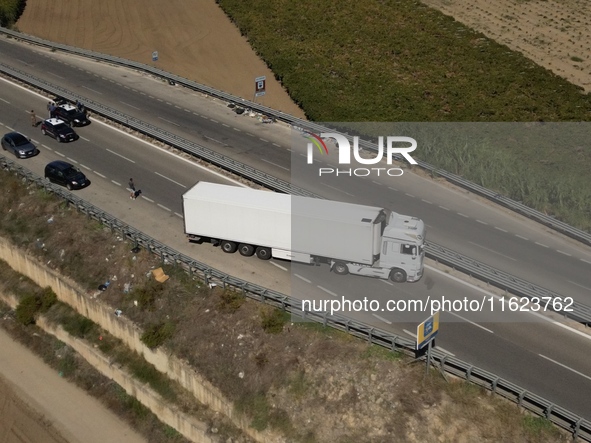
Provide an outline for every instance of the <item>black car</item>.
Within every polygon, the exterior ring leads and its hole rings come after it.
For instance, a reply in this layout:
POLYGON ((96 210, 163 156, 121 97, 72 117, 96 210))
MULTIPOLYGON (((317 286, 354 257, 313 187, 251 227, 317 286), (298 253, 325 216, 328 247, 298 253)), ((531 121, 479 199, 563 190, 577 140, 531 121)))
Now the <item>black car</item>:
POLYGON ((74 106, 70 104, 62 104, 57 106, 54 112, 55 117, 62 120, 71 126, 85 126, 91 123, 88 118, 86 113, 80 111, 74 106))
POLYGON ((69 190, 76 189, 80 189, 89 185, 90 185, 90 181, 86 177, 80 170, 73 165, 65 161, 57 160, 46 165, 45 170, 45 178, 54 183, 64 186, 69 190))
POLYGON ((55 118, 51 118, 43 121, 41 125, 41 132, 45 135, 49 135, 55 138, 58 142, 71 141, 76 141, 79 137, 74 130, 67 125, 63 120, 55 118))
POLYGON ((3 150, 9 151, 13 153, 17 158, 26 158, 34 156, 40 153, 39 151, 29 138, 20 133, 16 132, 11 132, 6 134, 5 134, 1 140, 1 145, 3 150))

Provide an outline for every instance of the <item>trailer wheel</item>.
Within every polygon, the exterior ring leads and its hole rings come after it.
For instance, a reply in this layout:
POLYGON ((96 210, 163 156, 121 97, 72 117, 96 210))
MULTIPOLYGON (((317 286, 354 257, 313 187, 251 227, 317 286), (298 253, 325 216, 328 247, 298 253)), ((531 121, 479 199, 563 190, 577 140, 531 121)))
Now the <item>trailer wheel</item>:
POLYGON ((390 279, 394 282, 399 283, 406 282, 407 278, 407 275, 405 271, 401 269, 397 268, 396 268, 391 271, 390 275, 390 279))
POLYGON ((333 265, 333 272, 337 274, 338 275, 346 275, 349 273, 347 265, 344 262, 338 261, 333 265))
POLYGON ((237 248, 237 247, 236 243, 230 241, 226 241, 224 239, 221 243, 221 249, 226 253, 232 253, 236 252, 237 248))
POLYGON ((239 244, 238 249, 239 252, 242 256, 249 257, 253 255, 255 251, 255 247, 251 245, 247 244, 239 244))
POLYGON ((259 259, 264 260, 268 260, 270 259, 272 255, 271 250, 270 248, 262 247, 257 247, 256 250, 256 254, 259 259))

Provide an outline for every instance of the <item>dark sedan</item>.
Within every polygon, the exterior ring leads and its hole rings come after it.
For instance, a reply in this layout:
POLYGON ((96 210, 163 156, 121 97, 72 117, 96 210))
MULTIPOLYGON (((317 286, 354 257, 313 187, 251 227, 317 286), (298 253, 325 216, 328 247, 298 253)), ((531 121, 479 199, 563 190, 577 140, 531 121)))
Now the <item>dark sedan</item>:
POLYGON ((18 132, 11 132, 4 135, 1 140, 1 145, 3 150, 11 152, 18 158, 27 158, 39 154, 39 151, 29 138, 18 132))
POLYGON ((90 121, 86 113, 78 110, 75 106, 68 104, 62 104, 57 107, 54 112, 55 117, 62 120, 71 126, 77 126, 75 127, 90 125, 90 121))

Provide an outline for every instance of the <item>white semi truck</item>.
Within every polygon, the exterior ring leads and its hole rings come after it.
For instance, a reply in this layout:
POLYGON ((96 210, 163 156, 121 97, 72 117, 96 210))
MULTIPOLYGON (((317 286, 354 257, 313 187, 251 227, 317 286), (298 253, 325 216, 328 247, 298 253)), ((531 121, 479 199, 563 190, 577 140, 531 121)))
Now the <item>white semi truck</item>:
POLYGON ((264 260, 274 258, 319 265, 324 263, 328 264, 333 272, 341 275, 352 274, 389 279, 395 282, 417 282, 423 275, 425 228, 423 221, 417 218, 398 214, 382 208, 276 193, 268 191, 204 182, 199 182, 183 195, 183 209, 185 232, 190 241, 211 242, 227 253, 239 252, 243 256, 256 256, 264 260))

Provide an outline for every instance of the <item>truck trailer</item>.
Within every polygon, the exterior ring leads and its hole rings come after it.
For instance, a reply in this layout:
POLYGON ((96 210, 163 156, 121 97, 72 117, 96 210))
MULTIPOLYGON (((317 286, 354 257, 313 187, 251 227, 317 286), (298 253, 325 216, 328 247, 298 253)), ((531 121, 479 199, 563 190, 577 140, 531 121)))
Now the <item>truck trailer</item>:
POLYGON ((402 215, 383 208, 277 193, 270 191, 204 182, 199 182, 183 195, 183 210, 185 233, 190 241, 210 242, 227 253, 239 252, 243 256, 255 256, 264 260, 274 258, 316 265, 327 264, 333 272, 340 275, 353 274, 388 279, 397 282, 416 282, 423 276, 425 226, 422 220, 414 217, 402 215))

